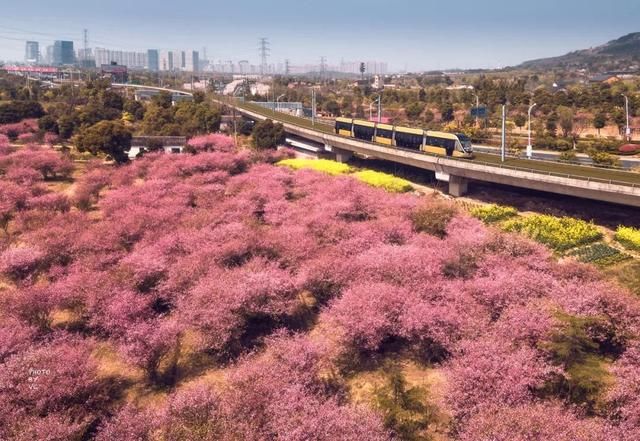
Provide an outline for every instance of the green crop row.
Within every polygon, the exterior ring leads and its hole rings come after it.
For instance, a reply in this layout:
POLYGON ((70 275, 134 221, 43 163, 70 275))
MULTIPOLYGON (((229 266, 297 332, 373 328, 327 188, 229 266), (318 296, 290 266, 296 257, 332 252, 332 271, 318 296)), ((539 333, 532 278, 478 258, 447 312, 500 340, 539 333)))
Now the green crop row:
POLYGON ((571 251, 568 255, 574 257, 579 261, 585 263, 591 263, 603 266, 607 266, 629 259, 630 256, 609 245, 602 243, 595 243, 595 244, 584 246, 571 251))

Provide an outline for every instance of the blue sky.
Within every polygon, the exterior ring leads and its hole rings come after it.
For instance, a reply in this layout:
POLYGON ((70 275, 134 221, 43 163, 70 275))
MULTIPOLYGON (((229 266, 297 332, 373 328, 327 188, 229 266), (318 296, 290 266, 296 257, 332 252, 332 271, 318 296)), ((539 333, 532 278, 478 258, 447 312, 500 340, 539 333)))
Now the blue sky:
POLYGON ((20 60, 24 56, 24 40, 35 39, 45 46, 55 39, 73 39, 80 46, 84 27, 89 29, 89 45, 128 50, 145 50, 149 48, 206 48, 209 59, 236 60, 246 59, 258 64, 257 39, 263 36, 270 38, 272 51, 270 62, 278 63, 288 58, 294 65, 318 63, 321 56, 326 56, 329 64, 339 64, 340 60, 385 60, 395 69, 408 68, 412 70, 485 67, 499 67, 516 64, 529 59, 563 54, 569 51, 597 45, 631 32, 640 31, 640 0, 614 0, 594 2, 582 0, 532 0, 527 3, 515 0, 384 0, 355 1, 341 0, 250 0, 238 1, 196 0, 167 1, 157 0, 84 1, 70 0, 2 0, 0 11, 0 60, 20 60))

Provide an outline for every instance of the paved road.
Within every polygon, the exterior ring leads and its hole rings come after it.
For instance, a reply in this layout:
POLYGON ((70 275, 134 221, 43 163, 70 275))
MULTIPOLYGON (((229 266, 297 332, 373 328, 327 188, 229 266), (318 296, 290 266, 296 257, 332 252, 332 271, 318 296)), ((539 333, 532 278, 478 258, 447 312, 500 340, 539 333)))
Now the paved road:
MULTIPOLYGON (((539 150, 533 150, 533 159, 552 160, 558 160, 561 154, 560 152, 555 152, 539 150)), ((640 168, 640 158, 636 157, 619 157, 619 161, 621 168, 630 169, 640 168)), ((477 145, 474 144, 474 149, 479 152, 493 154, 500 154, 500 148, 491 146, 477 145)), ((585 154, 581 153, 577 153, 577 162, 586 165, 592 165, 593 161, 585 154)), ((525 155, 524 151, 521 155, 525 155)))

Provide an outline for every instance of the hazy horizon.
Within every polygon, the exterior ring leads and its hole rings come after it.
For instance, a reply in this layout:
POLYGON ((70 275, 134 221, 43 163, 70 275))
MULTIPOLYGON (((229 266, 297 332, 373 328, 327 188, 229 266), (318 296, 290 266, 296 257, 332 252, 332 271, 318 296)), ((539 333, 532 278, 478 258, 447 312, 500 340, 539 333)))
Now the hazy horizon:
POLYGON ((518 64, 526 60, 561 55, 574 50, 596 46, 631 32, 639 31, 640 3, 630 0, 615 0, 608 4, 586 5, 576 0, 564 2, 541 0, 535 5, 503 0, 489 0, 481 5, 471 0, 460 0, 454 8, 441 2, 400 0, 396 2, 342 2, 328 0, 323 3, 287 0, 269 3, 248 1, 240 9, 234 3, 210 4, 202 0, 185 0, 179 10, 170 9, 174 4, 148 0, 116 5, 84 3, 82 8, 70 0, 51 2, 35 0, 5 5, 0 20, 0 59, 7 61, 23 61, 25 40, 33 40, 41 42, 41 51, 56 39, 73 39, 77 48, 82 47, 82 30, 89 29, 89 47, 142 51, 150 48, 207 50, 209 60, 246 60, 258 64, 258 37, 268 37, 271 44, 270 63, 277 64, 289 59, 293 65, 318 64, 321 56, 325 56, 330 67, 344 61, 374 60, 387 62, 392 70, 411 70, 495 68, 518 64))

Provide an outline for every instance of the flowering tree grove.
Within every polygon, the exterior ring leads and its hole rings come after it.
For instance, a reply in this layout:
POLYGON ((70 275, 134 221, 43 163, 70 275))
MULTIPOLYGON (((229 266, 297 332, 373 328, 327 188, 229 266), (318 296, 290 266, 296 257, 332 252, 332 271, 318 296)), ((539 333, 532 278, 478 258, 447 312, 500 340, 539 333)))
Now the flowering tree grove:
MULTIPOLYGON (((48 146, 13 146, 0 134, 0 440, 128 439, 186 439, 385 440, 399 437, 377 408, 352 400, 349 380, 363 369, 403 356, 438 372, 444 383, 440 411, 450 416, 445 436, 461 440, 635 440, 640 436, 639 371, 640 301, 606 280, 593 268, 570 261, 558 263, 549 250, 519 236, 495 231, 441 201, 408 194, 389 194, 346 177, 331 177, 308 170, 292 171, 270 163, 291 153, 235 151, 233 139, 217 134, 190 139, 193 154, 173 155, 150 153, 128 165, 114 166, 93 162, 70 184, 74 165, 48 146), (72 189, 62 192, 54 185, 64 181, 72 189)), ((30 133, 28 123, 3 130, 30 133)))

